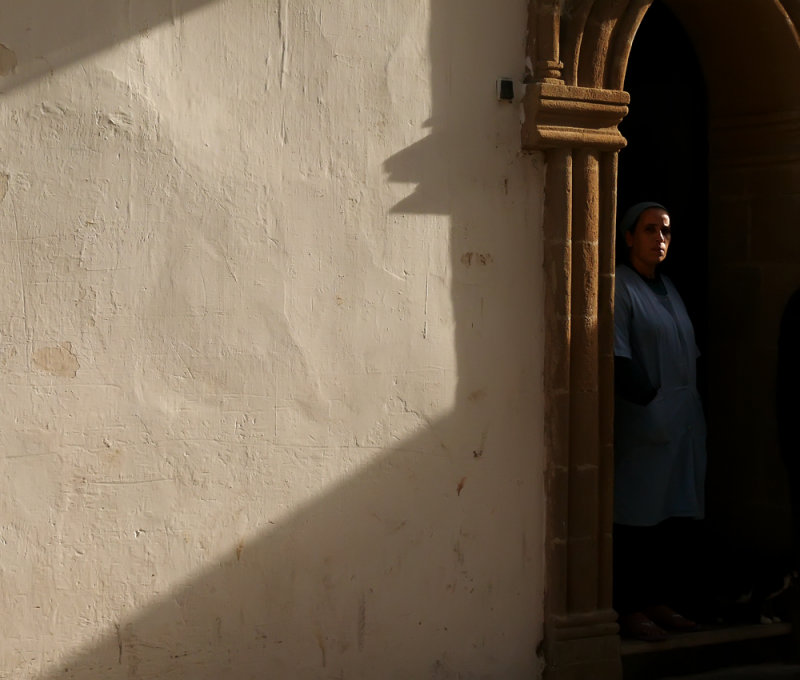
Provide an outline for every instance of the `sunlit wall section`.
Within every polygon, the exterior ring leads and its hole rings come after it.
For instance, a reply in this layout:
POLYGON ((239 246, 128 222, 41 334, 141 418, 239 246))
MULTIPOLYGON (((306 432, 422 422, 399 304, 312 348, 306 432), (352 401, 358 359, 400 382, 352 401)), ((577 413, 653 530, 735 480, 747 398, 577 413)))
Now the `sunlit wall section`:
POLYGON ((523 79, 527 2, 347 0, 341 3, 277 0, 53 3, 35 0, 5 6, 0 27, 0 604, 7 614, 0 654, 0 678, 146 679, 535 678, 543 592, 541 180, 540 158, 520 154, 520 103, 498 103, 494 85, 499 76, 523 79))

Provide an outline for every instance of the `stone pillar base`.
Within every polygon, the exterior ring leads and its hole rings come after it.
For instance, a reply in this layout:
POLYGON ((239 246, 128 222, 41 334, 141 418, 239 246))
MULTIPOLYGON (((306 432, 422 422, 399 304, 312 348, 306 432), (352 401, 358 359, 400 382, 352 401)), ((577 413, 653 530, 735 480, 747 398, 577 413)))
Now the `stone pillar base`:
POLYGON ((547 646, 547 663, 542 680, 619 680, 622 676, 619 636, 615 633, 604 636, 555 641, 547 646))

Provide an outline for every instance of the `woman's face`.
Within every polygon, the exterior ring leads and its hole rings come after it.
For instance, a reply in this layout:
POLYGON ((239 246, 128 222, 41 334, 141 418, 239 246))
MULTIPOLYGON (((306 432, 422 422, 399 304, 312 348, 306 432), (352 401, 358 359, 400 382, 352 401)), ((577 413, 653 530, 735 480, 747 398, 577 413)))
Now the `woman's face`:
POLYGON ((626 242, 629 248, 631 265, 641 273, 653 276, 657 265, 665 260, 671 239, 670 217, 667 212, 660 208, 648 208, 641 214, 633 231, 625 232, 626 242))

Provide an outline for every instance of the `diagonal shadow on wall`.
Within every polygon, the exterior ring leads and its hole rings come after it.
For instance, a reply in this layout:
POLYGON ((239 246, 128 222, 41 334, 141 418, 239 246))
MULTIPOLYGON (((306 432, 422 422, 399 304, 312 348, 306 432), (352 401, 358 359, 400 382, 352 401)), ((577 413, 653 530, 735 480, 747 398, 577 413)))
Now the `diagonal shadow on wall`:
MULTIPOLYGON (((453 409, 419 433, 378 454, 373 462, 275 525, 265 521, 262 533, 142 610, 121 616, 106 636, 41 674, 40 679, 109 680, 116 678, 246 679, 251 678, 527 678, 535 676, 543 585, 540 388, 540 251, 537 216, 526 212, 538 170, 533 160, 518 157, 519 127, 505 122, 486 129, 486 105, 500 118, 518 116, 517 110, 493 102, 493 65, 464 61, 476 43, 506 41, 495 7, 480 0, 432 2, 430 35, 433 105, 429 137, 389 158, 384 166, 391 181, 417 182, 417 189, 394 209, 396 213, 449 214, 458 383, 453 409), (500 135, 499 128, 513 131, 513 141, 500 135), (525 215, 508 222, 506 214, 525 215)), ((161 2, 130 3, 128 17, 121 17, 100 0, 71 5, 74 16, 58 16, 19 50, 19 57, 42 56, 42 66, 19 68, 16 84, 171 18, 161 2), (109 29, 98 36, 80 28, 91 13, 93 25, 109 29)), ((3 26, 3 40, 17 45, 27 26, 3 26)), ((197 519, 197 532, 215 522, 216 507, 197 519)), ((198 1, 177 4, 182 13, 204 4, 198 1)), ((515 3, 520 23, 525 21, 525 2, 515 3)), ((522 70, 523 44, 515 47, 522 70)), ((44 17, 48 2, 36 0, 44 17)))
POLYGON ((69 65, 89 55, 95 54, 118 43, 212 3, 217 0, 71 0, 57 4, 46 0, 26 0, 23 12, 18 8, 0 13, 0 75, 6 76, 0 82, 0 92, 7 92, 31 80, 45 76, 69 65))

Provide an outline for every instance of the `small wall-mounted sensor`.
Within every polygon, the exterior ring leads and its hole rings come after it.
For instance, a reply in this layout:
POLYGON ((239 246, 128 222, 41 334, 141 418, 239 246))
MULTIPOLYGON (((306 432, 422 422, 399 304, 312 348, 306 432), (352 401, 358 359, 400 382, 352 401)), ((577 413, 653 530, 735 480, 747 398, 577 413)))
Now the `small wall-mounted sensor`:
POLYGON ((498 78, 496 83, 497 95, 498 100, 502 102, 512 103, 515 98, 515 84, 513 78, 498 78))

